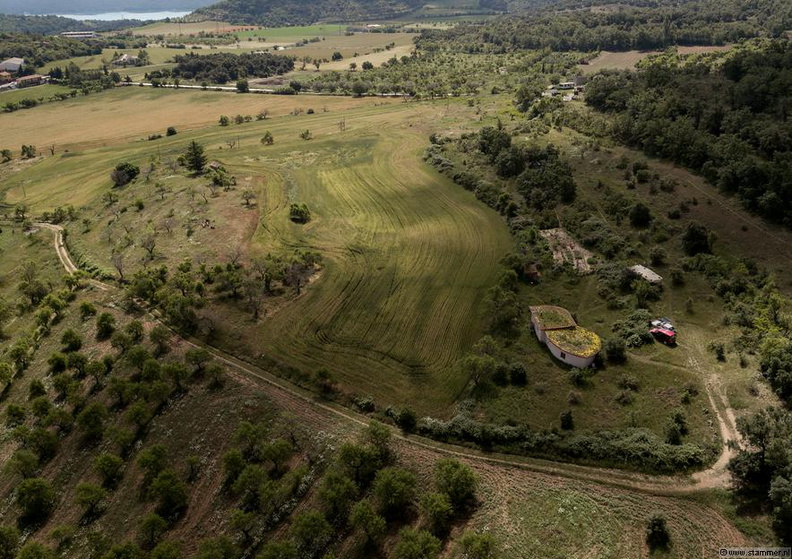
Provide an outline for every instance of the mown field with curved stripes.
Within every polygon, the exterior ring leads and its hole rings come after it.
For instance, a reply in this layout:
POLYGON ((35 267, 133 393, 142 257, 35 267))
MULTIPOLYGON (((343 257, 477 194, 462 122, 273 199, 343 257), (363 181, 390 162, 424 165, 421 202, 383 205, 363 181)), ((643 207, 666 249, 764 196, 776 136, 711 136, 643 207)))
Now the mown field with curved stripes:
MULTIPOLYGON (((110 253, 128 236, 134 238, 146 230, 157 229, 157 263, 173 266, 186 257, 206 263, 226 262, 241 247, 244 259, 269 252, 291 253, 296 247, 316 250, 324 256, 324 268, 297 299, 267 302, 263 319, 254 322, 241 305, 218 305, 204 311, 216 315, 216 343, 241 355, 295 368, 307 375, 326 367, 343 386, 361 395, 373 395, 379 404, 412 405, 417 411, 444 414, 468 382, 456 371, 455 363, 483 332, 483 304, 487 289, 494 283, 499 259, 508 251, 510 240, 502 218, 421 161, 430 133, 445 120, 453 127, 473 112, 464 102, 422 103, 346 99, 345 104, 310 96, 286 98, 254 96, 281 117, 226 127, 205 124, 214 117, 202 102, 179 112, 185 118, 191 114, 200 128, 152 142, 115 143, 108 147, 64 146, 54 155, 13 176, 4 189, 6 203, 28 203, 35 212, 74 202, 93 225, 70 224, 69 245, 79 255, 111 273, 110 253), (179 155, 190 139, 196 139, 237 178, 237 189, 202 203, 189 189, 205 190, 206 179, 190 179, 181 172, 164 172, 159 179, 169 190, 161 197, 143 180, 117 191, 128 211, 112 213, 100 199, 110 189, 109 172, 120 161, 131 160, 145 169, 154 154, 162 166, 179 155), (184 225, 195 214, 206 215, 217 227, 198 230, 188 239, 181 224, 166 235, 160 224, 169 217, 184 225), (313 219, 303 226, 288 220, 288 205, 294 202, 308 204, 313 219), (248 187, 256 192, 257 205, 252 211, 241 206, 240 191, 248 187), (259 139, 267 129, 276 137, 274 146, 262 146, 259 139), (298 136, 308 128, 314 137, 308 142, 298 136), (134 211, 135 200, 145 201, 145 210, 134 211), (305 112, 289 116, 290 107, 305 112)), ((147 264, 144 252, 133 243, 126 251, 126 275, 147 264)), ((191 104, 196 93, 175 92, 161 100, 172 106, 177 95, 191 104)), ((251 96, 227 96, 239 100, 239 112, 251 112, 251 96)), ((123 103, 133 103, 141 97, 135 89, 123 103)), ((233 116, 234 104, 215 107, 233 116)), ((74 114, 83 114, 86 108, 78 104, 74 114)))

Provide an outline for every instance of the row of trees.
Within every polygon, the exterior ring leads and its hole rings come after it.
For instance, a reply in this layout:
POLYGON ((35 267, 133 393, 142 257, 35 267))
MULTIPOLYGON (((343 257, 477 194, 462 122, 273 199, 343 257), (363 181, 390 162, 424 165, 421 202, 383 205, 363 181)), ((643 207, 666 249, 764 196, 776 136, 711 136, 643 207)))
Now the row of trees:
POLYGON ((286 73, 294 69, 294 60, 290 57, 268 54, 245 54, 217 53, 201 56, 190 53, 185 55, 179 55, 174 58, 177 64, 171 71, 172 76, 177 78, 223 84, 230 81, 234 82, 250 77, 267 77, 286 73))

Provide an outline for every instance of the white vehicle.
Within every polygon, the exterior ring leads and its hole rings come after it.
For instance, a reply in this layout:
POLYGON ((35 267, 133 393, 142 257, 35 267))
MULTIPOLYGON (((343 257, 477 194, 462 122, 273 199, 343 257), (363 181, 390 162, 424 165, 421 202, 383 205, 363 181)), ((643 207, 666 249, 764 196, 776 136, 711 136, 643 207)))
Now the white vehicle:
POLYGON ((651 326, 655 328, 660 328, 672 331, 675 331, 675 328, 673 324, 670 319, 665 317, 660 317, 662 318, 655 319, 650 322, 651 326))

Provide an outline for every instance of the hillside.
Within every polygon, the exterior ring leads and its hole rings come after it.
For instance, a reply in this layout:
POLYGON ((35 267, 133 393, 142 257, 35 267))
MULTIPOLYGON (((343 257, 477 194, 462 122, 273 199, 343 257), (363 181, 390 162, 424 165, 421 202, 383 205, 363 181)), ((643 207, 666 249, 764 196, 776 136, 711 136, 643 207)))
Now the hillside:
POLYGON ((197 10, 193 15, 217 20, 269 26, 310 24, 321 21, 353 21, 388 18, 404 14, 423 5, 422 0, 348 0, 341 2, 330 0, 295 0, 291 2, 282 2, 274 0, 225 0, 209 7, 197 10))
POLYGON ((5 0, 0 8, 5 14, 51 14, 58 13, 81 14, 91 14, 120 11, 144 12, 149 11, 182 11, 194 9, 210 4, 212 0, 71 0, 67 3, 57 0, 39 0, 32 2, 25 0, 5 0))

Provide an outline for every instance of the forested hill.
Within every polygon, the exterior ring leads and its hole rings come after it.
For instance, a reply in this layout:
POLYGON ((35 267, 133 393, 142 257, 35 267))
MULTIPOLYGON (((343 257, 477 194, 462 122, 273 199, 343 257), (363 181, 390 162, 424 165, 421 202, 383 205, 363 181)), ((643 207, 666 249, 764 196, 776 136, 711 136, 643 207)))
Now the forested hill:
POLYGON ((668 159, 692 169, 725 192, 737 195, 746 208, 792 228, 792 92, 792 43, 786 40, 772 40, 758 46, 748 45, 718 61, 678 64, 676 55, 668 54, 650 60, 637 71, 606 72, 593 77, 586 89, 586 104, 612 115, 612 135, 623 143, 639 148, 649 155, 668 159))
POLYGON ((668 0, 635 0, 617 3, 601 0, 510 0, 509 11, 522 13, 522 17, 509 17, 478 24, 461 25, 446 31, 430 31, 425 34, 430 40, 451 41, 457 43, 459 49, 471 52, 505 52, 518 49, 550 48, 563 51, 572 50, 588 51, 605 50, 615 51, 660 49, 673 45, 716 45, 754 37, 779 37, 792 27, 792 3, 787 0, 690 0, 679 2, 668 0))
POLYGON ((46 35, 60 33, 66 31, 110 31, 140 25, 140 21, 126 20, 104 21, 79 21, 74 19, 55 16, 28 16, 0 14, 0 33, 6 32, 15 33, 28 33, 46 35))
POLYGON ((200 16, 223 21, 270 26, 289 25, 304 25, 322 21, 356 21, 394 17, 406 13, 423 5, 424 0, 241 0, 225 0, 209 7, 198 10, 193 14, 200 16))

